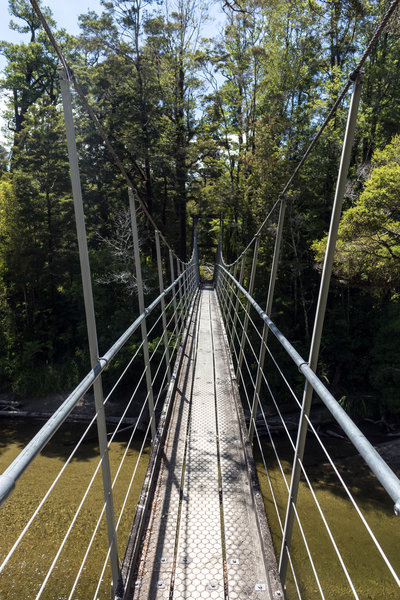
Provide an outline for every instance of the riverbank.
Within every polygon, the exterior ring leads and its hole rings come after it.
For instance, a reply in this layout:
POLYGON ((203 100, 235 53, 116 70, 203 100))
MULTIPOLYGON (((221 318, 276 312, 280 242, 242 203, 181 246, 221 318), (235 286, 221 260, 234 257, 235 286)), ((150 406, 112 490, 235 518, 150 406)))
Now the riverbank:
MULTIPOLYGON (((67 398, 69 394, 69 392, 52 394, 42 398, 18 398, 12 394, 0 394, 0 417, 9 418, 16 418, 46 420, 51 417, 67 398)), ((95 414, 95 408, 94 397, 90 394, 86 394, 78 403, 67 419, 68 422, 83 423, 87 423, 91 421, 95 414)), ((111 425, 119 422, 121 415, 125 409, 126 403, 123 399, 119 401, 108 401, 105 407, 106 419, 111 425)), ((123 423, 130 425, 137 423, 137 416, 139 412, 138 401, 131 403, 124 417, 123 423)))
MULTIPOLYGON (((66 392, 52 394, 40 399, 31 397, 19 398, 10 393, 0 393, 0 417, 46 420, 51 417, 70 394, 66 392)), ((400 478, 400 424, 395 421, 389 424, 386 420, 373 421, 369 419, 360 419, 357 425, 397 475, 400 478)), ((313 414, 313 422, 324 440, 330 440, 329 446, 337 446, 344 450, 343 460, 357 460, 358 455, 352 445, 348 442, 338 426, 333 421, 329 412, 321 406, 313 414)), ((95 414, 94 398, 92 394, 86 394, 78 403, 67 420, 72 423, 89 423, 95 414)), ((105 407, 106 419, 109 424, 117 424, 126 406, 126 399, 121 398, 108 402, 105 407)), ((140 397, 136 402, 132 402, 127 411, 123 421, 127 425, 135 424, 144 398, 140 397)), ((278 428, 281 423, 274 417, 268 421, 271 429, 278 428)), ((291 421, 289 417, 285 422, 290 430, 291 421)), ((139 429, 145 429, 145 420, 139 425, 139 429)), ((294 414, 293 428, 297 428, 297 424, 294 414)), ((264 421, 260 420, 261 432, 264 421)))

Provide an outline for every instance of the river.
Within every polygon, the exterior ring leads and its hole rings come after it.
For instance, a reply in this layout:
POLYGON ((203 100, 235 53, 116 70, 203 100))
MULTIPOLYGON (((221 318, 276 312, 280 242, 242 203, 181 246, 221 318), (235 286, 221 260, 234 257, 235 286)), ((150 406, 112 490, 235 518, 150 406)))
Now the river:
MULTIPOLYGON (((98 451, 94 431, 77 456, 72 461, 37 520, 0 578, 0 600, 29 600, 35 597, 79 503, 86 483, 90 480, 98 461, 98 451)), ((360 598, 364 600, 394 600, 400 598, 400 594, 381 558, 372 548, 361 522, 316 449, 310 446, 308 469, 319 500, 342 553, 360 598)), ((5 556, 69 454, 84 427, 67 425, 59 431, 45 450, 34 462, 19 482, 11 500, 6 503, 0 512, 0 559, 5 556)), ((393 505, 372 476, 360 464, 347 444, 333 440, 328 445, 341 463, 344 476, 364 514, 396 570, 400 573, 399 534, 400 520, 393 515, 393 505)), ((326 600, 346 600, 353 597, 315 507, 315 502, 302 480, 299 497, 299 509, 309 544, 316 559, 316 566, 326 600)), ((48 600, 67 600, 95 521, 100 513, 103 499, 101 477, 97 477, 87 505, 78 519, 77 524, 42 597, 48 600)), ((0 471, 4 470, 40 426, 38 422, 25 424, 20 420, 3 420, 0 444, 0 471)), ((103 525, 96 540, 73 598, 90 600, 93 596, 107 549, 103 525)), ((297 527, 294 534, 293 551, 295 566, 299 576, 298 584, 304 600, 313 600, 320 597, 297 527)), ((147 448, 138 467, 137 474, 119 530, 118 538, 120 559, 131 525, 149 456, 147 448)), ((280 529, 260 456, 256 454, 256 464, 274 544, 279 549, 280 529)), ((140 439, 129 451, 115 488, 115 501, 117 518, 140 448, 140 439)), ((286 494, 282 477, 266 443, 265 448, 270 466, 270 477, 278 494, 279 513, 283 520, 286 494)), ((129 431, 112 443, 110 454, 111 469, 114 475, 126 448, 129 431)), ((110 600, 110 590, 105 582, 96 597, 100 600, 110 600)), ((294 600, 297 596, 293 582, 289 576, 286 600, 294 600)), ((283 461, 284 472, 290 473, 289 451, 283 461)))
MULTIPOLYGON (((99 456, 95 429, 92 429, 77 455, 71 462, 18 549, 0 577, 0 600, 29 600, 35 597, 79 504, 86 486, 89 482, 97 466, 99 456)), ((12 496, 0 510, 0 562, 4 558, 70 453, 84 428, 81 424, 66 424, 56 434, 47 447, 23 475, 12 496)), ((100 515, 103 503, 102 481, 100 473, 95 479, 94 484, 70 538, 41 598, 48 600, 63 600, 68 598, 94 525, 100 515)), ((0 459, 0 473, 7 467, 40 426, 39 422, 23 423, 20 419, 11 420, 1 419, 0 459)), ((104 523, 102 523, 73 598, 88 600, 93 596, 108 548, 106 539, 104 523)), ((149 454, 147 447, 138 466, 135 479, 118 532, 119 553, 122 558, 147 466, 149 454)), ((114 489, 115 510, 117 520, 143 440, 139 440, 129 449, 114 489)), ((111 445, 110 452, 111 471, 114 476, 126 449, 129 431, 119 435, 111 445)), ((103 583, 97 598, 107 600, 111 597, 109 584, 103 583)), ((108 582, 111 576, 107 570, 105 578, 108 582)))
MULTIPOLYGON (((316 441, 308 438, 304 463, 315 494, 337 545, 360 600, 399 600, 400 590, 382 559, 360 519, 316 441)), ((316 600, 323 597, 327 600, 349 600, 355 597, 351 591, 349 583, 342 569, 313 497, 303 475, 300 484, 297 508, 324 595, 320 594, 300 533, 299 527, 295 524, 292 545, 292 556, 301 596, 305 600, 316 600)), ((330 439, 324 436, 323 441, 364 517, 386 554, 396 573, 400 574, 400 557, 399 548, 400 518, 394 515, 393 502, 356 453, 352 445, 346 440, 330 439)), ((256 467, 276 553, 279 556, 281 540, 281 530, 260 453, 256 453, 256 467)), ((264 450, 270 478, 277 500, 280 519, 284 523, 287 497, 287 489, 271 447, 265 442, 264 450)), ((292 461, 292 454, 286 442, 276 439, 279 455, 283 457, 282 466, 289 486, 292 461)), ((298 597, 293 580, 289 572, 287 584, 287 600, 294 600, 298 597)))

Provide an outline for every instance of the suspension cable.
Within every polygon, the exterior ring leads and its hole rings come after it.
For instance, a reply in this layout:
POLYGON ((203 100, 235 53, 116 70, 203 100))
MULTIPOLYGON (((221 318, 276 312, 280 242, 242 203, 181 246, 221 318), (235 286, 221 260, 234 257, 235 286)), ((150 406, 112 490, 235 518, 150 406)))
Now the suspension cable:
MULTIPOLYGON (((370 41, 355 68, 350 74, 347 82, 331 108, 319 130, 311 142, 279 195, 277 201, 248 245, 246 250, 250 247, 257 235, 261 233, 266 223, 276 206, 286 194, 309 155, 313 150, 326 127, 333 117, 352 84, 353 84, 367 59, 400 2, 400 0, 393 0, 393 1, 376 29, 370 41)), ((242 253, 237 260, 244 254, 242 253)))
MULTIPOLYGON (((64 69, 69 82, 73 85, 97 130, 111 155, 116 165, 125 179, 129 187, 134 194, 147 219, 154 229, 160 231, 160 236, 165 244, 173 253, 176 258, 178 258, 175 252, 155 222, 147 207, 138 192, 130 177, 122 163, 120 158, 114 149, 98 117, 89 103, 72 70, 69 66, 61 49, 55 38, 47 21, 38 5, 36 0, 29 0, 45 31, 64 69)), ((141 175, 142 179, 146 178, 140 166, 135 162, 135 166, 141 175)))

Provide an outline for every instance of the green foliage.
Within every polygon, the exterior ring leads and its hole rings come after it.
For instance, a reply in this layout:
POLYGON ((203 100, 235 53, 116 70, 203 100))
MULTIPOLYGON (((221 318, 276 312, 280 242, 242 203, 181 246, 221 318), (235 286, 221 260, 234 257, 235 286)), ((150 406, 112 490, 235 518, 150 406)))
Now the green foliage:
MULTIPOLYGON (((337 249, 335 255, 335 275, 357 284, 367 286, 378 295, 398 296, 400 288, 400 136, 395 136, 389 145, 382 150, 375 153, 373 159, 373 169, 357 202, 343 214, 339 228, 337 249)), ((313 248, 317 261, 322 261, 325 252, 327 237, 313 243, 313 248)))
MULTIPOLYGON (((212 263, 222 215, 224 255, 229 262, 241 253, 267 215, 371 36, 372 25, 386 3, 332 0, 244 2, 244 11, 227 10, 223 31, 217 39, 203 39, 206 9, 201 2, 177 0, 171 11, 161 2, 103 1, 103 14, 90 12, 80 18, 82 34, 77 41, 56 28, 49 11, 45 12, 108 136, 151 214, 183 259, 190 245, 188 232, 192 216, 199 216, 202 261, 212 263)), ((1 380, 20 394, 70 387, 89 370, 89 362, 57 70, 57 60, 28 0, 11 0, 9 4, 15 28, 26 36, 25 44, 1 43, 0 50, 8 62, 0 86, 9 93, 8 117, 13 135, 12 159, 0 152, 0 344, 4 350, 0 359, 1 380)), ((399 80, 392 75, 400 59, 400 45, 396 23, 385 30, 367 62, 363 97, 335 266, 336 279, 322 346, 321 370, 354 413, 398 409, 392 391, 397 385, 397 349, 389 343, 391 327, 383 322, 390 313, 396 331, 396 310, 400 284, 399 255, 400 140, 399 80), (357 405, 357 390, 373 400, 357 405)), ((126 224, 127 190, 103 143, 78 100, 73 99, 100 346, 106 349, 137 315, 134 272, 126 224)), ((308 347, 320 279, 314 263, 322 260, 347 111, 345 100, 290 189, 273 316, 302 352, 308 347)), ((274 212, 261 237, 255 295, 260 304, 265 302, 277 216, 274 212)), ((150 298, 156 288, 154 240, 140 215, 143 270, 150 298)), ((135 337, 117 359, 112 369, 121 369, 141 342, 135 337)), ((249 277, 250 261, 246 261, 245 280, 249 277)), ((113 373, 105 372, 106 386, 113 373)))
POLYGON ((370 353, 371 359, 369 367, 369 381, 376 397, 376 405, 375 410, 377 414, 400 413, 400 404, 398 392, 400 382, 399 353, 397 340, 400 333, 400 304, 396 302, 385 305, 383 310, 379 316, 375 321, 376 327, 374 339, 370 353))

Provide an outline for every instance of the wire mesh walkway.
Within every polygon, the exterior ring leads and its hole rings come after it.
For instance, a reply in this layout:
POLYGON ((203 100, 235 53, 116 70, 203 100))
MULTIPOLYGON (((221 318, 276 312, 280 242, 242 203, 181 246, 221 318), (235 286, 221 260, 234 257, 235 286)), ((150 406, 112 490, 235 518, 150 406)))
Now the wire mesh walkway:
POLYGON ((210 285, 201 290, 193 311, 185 351, 184 362, 178 382, 166 442, 161 458, 155 492, 145 527, 136 567, 129 564, 131 553, 129 547, 122 571, 124 578, 132 569, 132 577, 125 598, 146 599, 165 598, 252 598, 269 599, 283 597, 276 563, 259 492, 255 481, 252 462, 243 440, 243 416, 236 401, 237 392, 225 339, 215 292, 210 285))

